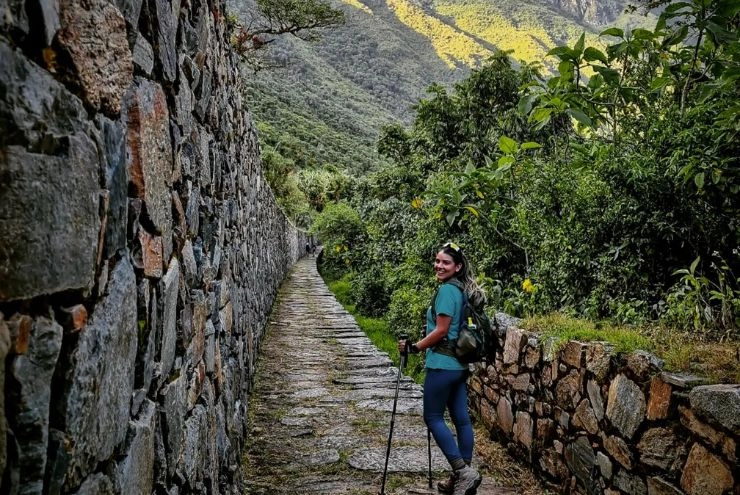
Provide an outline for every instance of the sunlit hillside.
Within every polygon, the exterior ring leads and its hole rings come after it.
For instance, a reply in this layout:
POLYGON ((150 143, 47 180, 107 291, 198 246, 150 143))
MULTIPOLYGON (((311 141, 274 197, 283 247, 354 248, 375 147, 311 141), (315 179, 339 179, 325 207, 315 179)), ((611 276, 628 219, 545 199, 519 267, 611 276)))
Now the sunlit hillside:
MULTIPOLYGON (((348 170, 364 171, 375 168, 379 159, 375 151, 375 141, 382 125, 393 122, 409 123, 413 115, 413 108, 433 82, 449 88, 469 75, 471 69, 484 62, 497 49, 511 51, 513 58, 526 62, 540 61, 550 68, 546 54, 554 45, 573 44, 584 31, 590 44, 604 27, 578 22, 573 15, 553 7, 554 0, 330 0, 346 14, 346 25, 320 31, 321 41, 310 43, 288 36, 276 39, 263 52, 271 67, 255 74, 246 72, 249 107, 261 125, 261 141, 295 162, 298 167, 332 164, 348 170)), ((234 0, 232 7, 239 16, 255 10, 255 0, 234 0)), ((623 0, 593 0, 590 5, 608 5, 611 17, 622 8, 623 0)), ((642 21, 638 15, 623 15, 613 21, 623 25, 642 21)))

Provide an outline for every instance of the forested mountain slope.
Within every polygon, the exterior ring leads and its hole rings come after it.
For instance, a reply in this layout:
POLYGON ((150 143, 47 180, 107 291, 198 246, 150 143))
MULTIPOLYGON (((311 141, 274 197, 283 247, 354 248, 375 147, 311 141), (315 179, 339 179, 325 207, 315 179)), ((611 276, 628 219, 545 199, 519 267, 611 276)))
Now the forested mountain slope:
MULTIPOLYGON (((375 168, 379 160, 374 150, 380 126, 394 121, 411 122, 414 104, 425 95, 426 87, 435 82, 447 86, 468 76, 470 67, 480 64, 497 49, 512 50, 515 58, 528 62, 542 61, 547 51, 557 44, 574 42, 582 32, 597 33, 598 26, 588 24, 614 21, 626 4, 621 0, 600 1, 580 0, 543 2, 474 0, 344 0, 333 4, 345 12, 346 25, 323 31, 319 42, 310 43, 288 36, 277 39, 262 53, 268 57, 270 67, 257 73, 247 72, 249 106, 262 126, 261 139, 263 144, 277 147, 278 152, 294 161, 298 168, 335 164, 341 169, 360 171, 375 168)), ((254 0, 236 0, 231 6, 244 23, 254 8, 254 0)))

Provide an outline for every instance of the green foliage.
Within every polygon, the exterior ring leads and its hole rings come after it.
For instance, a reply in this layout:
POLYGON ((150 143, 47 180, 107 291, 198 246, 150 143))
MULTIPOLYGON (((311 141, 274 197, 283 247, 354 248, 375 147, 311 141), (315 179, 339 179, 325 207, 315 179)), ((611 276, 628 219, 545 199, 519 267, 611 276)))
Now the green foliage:
POLYGON ((536 315, 558 310, 592 319, 609 318, 621 324, 642 324, 656 318, 734 339, 737 330, 738 256, 740 207, 738 197, 738 63, 737 23, 725 11, 721 1, 702 11, 700 1, 665 10, 654 29, 606 29, 598 46, 590 46, 587 34, 573 39, 571 45, 550 49, 557 72, 547 77, 527 65, 515 69, 506 54, 499 53, 452 88, 432 84, 427 97, 415 105, 416 118, 410 127, 386 126, 377 148, 395 163, 360 181, 350 201, 356 205, 368 232, 362 266, 381 287, 391 294, 386 318, 393 328, 411 330, 427 302, 424 293, 431 280, 430 264, 435 248, 448 239, 455 239, 475 262, 497 305, 516 315, 536 315), (685 269, 697 256, 717 262, 685 269))
POLYGON ((525 320, 522 325, 527 330, 541 333, 544 340, 552 340, 556 348, 562 344, 571 340, 584 342, 595 341, 603 341, 608 342, 614 346, 615 351, 625 353, 641 350, 649 351, 653 350, 654 346, 650 339, 634 329, 605 325, 599 325, 588 320, 572 318, 560 313, 553 313, 546 315, 540 316, 525 320))
POLYGON ((339 273, 350 270, 358 266, 361 260, 361 247, 366 237, 366 229, 358 214, 352 207, 345 203, 333 203, 328 205, 316 218, 311 228, 311 233, 320 239, 324 247, 322 254, 322 267, 330 273, 339 273))

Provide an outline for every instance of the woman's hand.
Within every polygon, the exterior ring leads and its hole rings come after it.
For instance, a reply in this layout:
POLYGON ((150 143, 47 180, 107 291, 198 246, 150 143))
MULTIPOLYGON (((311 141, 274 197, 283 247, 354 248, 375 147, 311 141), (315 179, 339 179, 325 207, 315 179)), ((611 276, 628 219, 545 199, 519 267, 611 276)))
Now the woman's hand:
POLYGON ((407 343, 408 341, 404 339, 399 339, 398 342, 398 349, 400 354, 405 354, 407 351, 407 343))

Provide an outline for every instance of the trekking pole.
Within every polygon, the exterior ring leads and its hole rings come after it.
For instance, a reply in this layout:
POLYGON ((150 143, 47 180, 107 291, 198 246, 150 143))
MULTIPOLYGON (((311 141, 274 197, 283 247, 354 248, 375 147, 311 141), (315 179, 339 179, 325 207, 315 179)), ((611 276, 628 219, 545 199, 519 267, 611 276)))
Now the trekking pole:
POLYGON ((427 429, 428 451, 428 485, 430 489, 433 487, 432 474, 432 464, 431 441, 431 431, 428 427, 427 429))
POLYGON ((408 341, 408 335, 402 333, 399 338, 402 340, 406 341, 406 345, 400 355, 400 359, 394 397, 390 426, 386 452, 385 463, 382 480, 382 483, 380 495, 385 495, 385 485, 389 458, 391 446, 391 442, 394 426, 397 402, 398 398, 400 381, 408 353, 409 346, 408 341))

